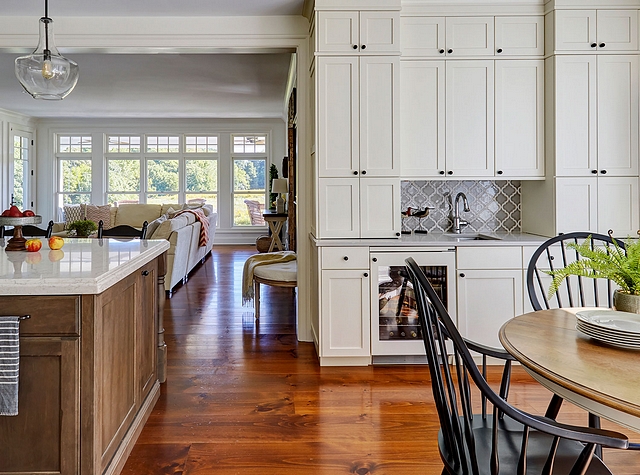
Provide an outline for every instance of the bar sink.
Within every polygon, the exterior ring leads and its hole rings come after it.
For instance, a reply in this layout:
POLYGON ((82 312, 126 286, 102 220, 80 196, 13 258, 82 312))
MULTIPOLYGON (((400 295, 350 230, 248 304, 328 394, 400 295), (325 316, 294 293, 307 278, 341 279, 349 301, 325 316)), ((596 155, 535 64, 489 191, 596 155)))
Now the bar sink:
POLYGON ((455 241, 477 241, 496 240, 500 240, 499 237, 483 234, 465 234, 445 233, 444 236, 448 239, 455 241))

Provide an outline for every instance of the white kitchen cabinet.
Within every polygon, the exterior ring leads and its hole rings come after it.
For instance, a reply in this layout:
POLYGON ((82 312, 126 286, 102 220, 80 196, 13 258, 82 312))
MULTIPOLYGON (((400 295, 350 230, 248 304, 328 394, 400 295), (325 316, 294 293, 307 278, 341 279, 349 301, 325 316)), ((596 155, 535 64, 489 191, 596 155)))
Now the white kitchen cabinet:
POLYGON ((435 16, 401 16, 401 53, 403 57, 456 57, 505 55, 514 56, 544 56, 544 17, 536 15, 514 16, 453 17, 435 16))
POLYGON ((589 231, 607 234, 608 230, 612 229, 617 237, 635 236, 637 231, 640 227, 639 186, 637 177, 580 177, 570 178, 560 177, 555 179, 556 191, 556 233, 565 233, 577 231, 589 231))
POLYGON ((318 182, 318 224, 316 229, 318 238, 396 238, 400 236, 400 178, 321 178, 318 182))
POLYGON ((522 246, 504 246, 486 247, 457 247, 457 296, 458 326, 463 336, 482 344, 499 347, 498 332, 501 326, 510 319, 523 313, 523 283, 522 246))
POLYGON ((323 56, 317 59, 318 167, 318 177, 350 177, 362 175, 373 176, 399 176, 398 155, 399 142, 398 138, 399 94, 399 58, 390 56, 344 57, 323 56))
POLYGON ((322 365, 341 364, 370 364, 370 316, 368 248, 320 248, 321 277, 320 282, 320 360, 322 365))
POLYGON ((639 109, 638 92, 638 57, 634 55, 575 55, 571 56, 555 56, 555 164, 557 176, 588 176, 595 175, 638 176, 638 113, 639 109))
POLYGON ((496 54, 504 56, 544 56, 544 16, 495 16, 495 50, 496 54))
POLYGON ((363 54, 368 53, 399 53, 399 28, 400 20, 399 11, 320 11, 317 15, 317 52, 327 52, 332 54, 341 53, 363 54))
POLYGON ((638 10, 606 10, 558 10, 554 11, 555 19, 554 31, 555 35, 555 51, 633 51, 638 49, 638 10))
POLYGON ((495 160, 496 176, 504 178, 544 177, 544 60, 496 60, 495 65, 495 160))
POLYGON ((466 61, 446 61, 446 175, 456 177, 489 177, 494 175, 494 60, 468 60, 466 61))

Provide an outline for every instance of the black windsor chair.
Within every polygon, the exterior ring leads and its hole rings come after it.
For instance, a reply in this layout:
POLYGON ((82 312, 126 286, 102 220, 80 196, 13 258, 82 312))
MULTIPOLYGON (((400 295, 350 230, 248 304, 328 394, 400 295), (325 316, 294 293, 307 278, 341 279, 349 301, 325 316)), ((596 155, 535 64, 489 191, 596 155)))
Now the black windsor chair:
MULTIPOLYGON (((559 235, 549 239, 539 246, 532 256, 528 265, 526 281, 529 298, 534 310, 570 307, 613 307, 613 293, 616 287, 612 281, 607 279, 597 279, 578 276, 568 276, 563 282, 552 298, 548 298, 548 291, 552 278, 543 271, 560 269, 568 264, 582 258, 576 250, 567 247, 569 243, 580 244, 589 238, 591 248, 600 247, 608 248, 614 246, 614 239, 616 244, 624 250, 626 245, 622 241, 603 234, 584 232, 574 232, 559 235)), ((559 396, 554 395, 547 409, 546 416, 555 419, 563 401, 559 396)), ((589 425, 596 428, 600 428, 600 421, 598 416, 589 413, 589 425)), ((599 447, 596 452, 599 457, 603 456, 599 447)))
POLYGON ((589 475, 612 474, 600 458, 594 454, 597 445, 621 449, 631 448, 628 439, 622 434, 606 430, 562 424, 546 417, 532 415, 512 406, 491 388, 477 367, 467 345, 429 281, 413 259, 409 258, 406 262, 409 275, 413 284, 421 327, 431 376, 432 388, 441 426, 438 438, 439 451, 444 465, 443 475, 526 475, 538 474, 589 475), (472 413, 471 380, 493 407, 492 417, 472 413), (451 366, 441 355, 447 355, 447 340, 452 342, 451 366))
POLYGON ((109 229, 104 229, 103 221, 101 219, 98 224, 98 233, 97 237, 100 239, 108 237, 121 238, 136 238, 145 239, 147 232, 148 222, 144 221, 142 228, 138 229, 127 225, 119 225, 109 229))
MULTIPOLYGON (((22 226, 22 235, 26 237, 44 237, 48 239, 52 235, 53 223, 52 219, 48 224, 46 230, 32 225, 26 225, 22 226)), ((8 229, 5 230, 4 226, 0 226, 0 238, 8 237, 13 236, 14 232, 14 228, 8 229)))

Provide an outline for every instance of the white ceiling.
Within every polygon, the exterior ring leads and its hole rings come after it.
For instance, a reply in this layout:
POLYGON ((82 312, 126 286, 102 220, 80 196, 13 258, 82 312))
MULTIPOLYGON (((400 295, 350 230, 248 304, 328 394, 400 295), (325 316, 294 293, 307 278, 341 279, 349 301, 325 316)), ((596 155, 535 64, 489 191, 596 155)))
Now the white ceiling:
MULTIPOLYGON (((285 92, 290 63, 291 53, 249 54, 66 54, 80 66, 80 79, 74 91, 62 101, 48 101, 36 100, 24 92, 14 74, 14 59, 20 54, 0 53, 0 108, 40 118, 63 117, 78 117, 265 118, 282 117, 285 92)), ((53 18, 64 16, 230 16, 302 15, 303 0, 49 0, 49 15, 53 18)), ((1 0, 2 16, 33 16, 36 23, 44 10, 44 0, 1 0)))

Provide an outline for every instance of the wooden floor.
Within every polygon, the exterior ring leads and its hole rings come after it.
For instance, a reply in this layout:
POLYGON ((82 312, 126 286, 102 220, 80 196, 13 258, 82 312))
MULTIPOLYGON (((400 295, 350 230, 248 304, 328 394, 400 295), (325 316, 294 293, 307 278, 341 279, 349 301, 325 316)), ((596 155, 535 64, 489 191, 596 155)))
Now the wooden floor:
MULTIPOLYGON (((213 254, 166 303, 165 316, 166 340, 169 348, 168 381, 162 387, 162 394, 122 473, 126 475, 165 474, 199 475, 258 474, 262 475, 313 474, 440 475, 442 468, 436 446, 438 422, 432 399, 427 366, 403 366, 340 368, 319 368, 313 343, 298 343, 295 336, 294 300, 290 289, 264 287, 260 322, 254 321, 253 309, 241 306, 241 277, 244 260, 255 251, 253 247, 215 246, 213 254)), ((510 397, 511 402, 531 412, 542 414, 550 395, 521 371, 516 370, 510 397)), ((605 451, 605 460, 616 475, 640 474, 640 453, 605 451)), ((560 420, 586 423, 585 412, 565 404, 560 420)))

